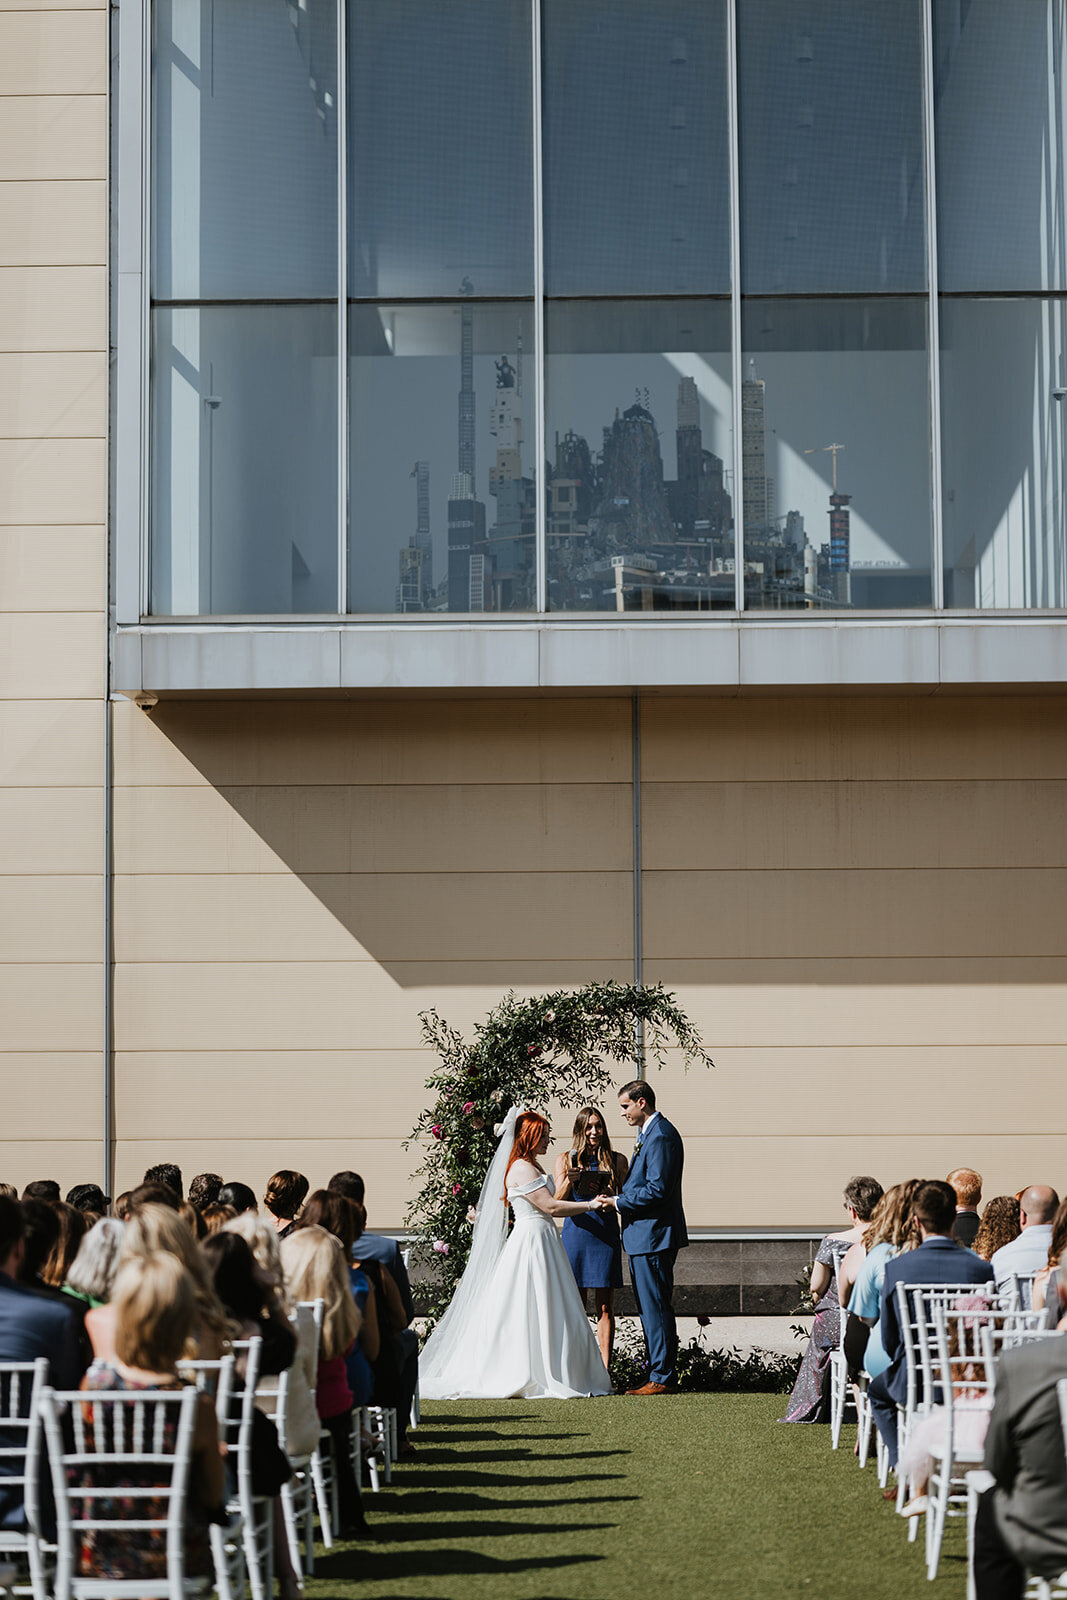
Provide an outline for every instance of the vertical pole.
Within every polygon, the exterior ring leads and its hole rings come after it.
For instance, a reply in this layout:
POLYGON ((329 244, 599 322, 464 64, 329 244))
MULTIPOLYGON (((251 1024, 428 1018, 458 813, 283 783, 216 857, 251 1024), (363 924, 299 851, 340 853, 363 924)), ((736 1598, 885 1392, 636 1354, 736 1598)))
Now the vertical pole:
MULTIPOLYGON (((632 758, 632 826, 634 983, 639 987, 643 982, 643 941, 642 828, 641 805, 641 704, 639 690, 633 690, 631 710, 632 758)), ((644 1038, 643 1019, 637 1018, 635 1022, 635 1058, 644 1067, 644 1038)))
POLYGON ((735 608, 740 613, 744 608, 744 548, 742 416, 743 354, 741 344, 740 225, 737 23, 737 0, 727 0, 727 38, 731 252, 731 350, 733 438, 733 508, 735 551, 735 608))
MULTIPOLYGON (((105 413, 107 477, 107 503, 104 549, 104 592, 108 597, 109 624, 104 636, 103 747, 102 928, 102 1172, 101 1181, 104 1194, 113 1196, 112 1178, 113 1174, 113 983, 112 948, 113 887, 112 812, 113 776, 111 681, 111 547, 114 523, 114 500, 112 474, 112 407, 115 396, 111 354, 116 331, 112 322, 112 274, 117 265, 111 248, 110 227, 106 246, 107 326, 106 409, 105 413)), ((114 194, 112 162, 116 159, 113 136, 112 32, 119 24, 110 7, 105 22, 107 151, 106 156, 107 213, 110 218, 114 194)))
POLYGON ((924 126, 928 300, 928 339, 932 510, 931 533, 931 597, 934 610, 941 611, 944 605, 943 513, 940 384, 940 349, 938 279, 934 69, 932 0, 923 0, 922 13, 924 79, 924 126))
POLYGON ((347 116, 348 96, 347 51, 347 0, 337 0, 337 120, 338 156, 337 162, 338 348, 338 612, 343 614, 349 610, 349 499, 348 492, 349 378, 348 297, 347 270, 348 246, 347 116))
POLYGON ((144 6, 141 18, 141 141, 140 164, 141 215, 140 257, 141 277, 140 378, 141 400, 139 492, 139 507, 141 590, 140 600, 141 614, 147 615, 150 608, 149 541, 150 384, 150 244, 152 217, 152 11, 144 6))
POLYGON ((544 291, 543 163, 542 128, 542 45, 541 0, 531 0, 532 46, 532 95, 534 270, 534 327, 536 402, 535 407, 535 525, 536 611, 543 614, 547 609, 547 569, 545 454, 546 427, 545 416, 546 386, 545 359, 544 291))

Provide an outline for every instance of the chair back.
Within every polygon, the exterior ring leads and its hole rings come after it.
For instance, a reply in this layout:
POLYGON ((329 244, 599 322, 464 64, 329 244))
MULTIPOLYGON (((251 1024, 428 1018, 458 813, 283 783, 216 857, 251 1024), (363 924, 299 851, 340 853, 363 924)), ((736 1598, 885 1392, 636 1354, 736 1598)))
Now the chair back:
POLYGON ((995 1390, 996 1360, 1004 1349, 1012 1348, 1031 1340, 1056 1336, 1056 1330, 1049 1330, 1045 1324, 1044 1310, 1032 1311, 1015 1310, 1002 1313, 1001 1317, 984 1329, 982 1335, 988 1360, 992 1363, 992 1377, 995 1390))
MULTIPOLYGON (((921 1406, 929 1403, 933 1385, 933 1308, 939 1304, 947 1306, 964 1297, 972 1298, 981 1292, 982 1286, 971 1283, 940 1284, 936 1285, 897 1283, 896 1290, 898 1315, 906 1361, 906 1384, 905 1415, 908 1423, 921 1406)), ((991 1308, 999 1304, 994 1288, 989 1284, 987 1298, 991 1308)))
POLYGON ((228 1426, 230 1405, 232 1401, 235 1358, 231 1352, 216 1360, 182 1360, 178 1362, 178 1371, 183 1378, 194 1384, 198 1391, 207 1393, 213 1398, 221 1440, 226 1437, 225 1430, 228 1426))
POLYGON ((48 1380, 49 1362, 44 1356, 30 1362, 0 1362, 0 1461, 5 1469, 1 1481, 5 1491, 21 1488, 28 1528, 33 1536, 40 1533, 40 1494, 41 1428, 40 1395, 48 1380))
POLYGON ((1038 1273, 1036 1271, 1027 1273, 1011 1272, 1003 1282, 1002 1294, 1009 1300, 1013 1308, 1028 1311, 1032 1306, 1033 1285, 1038 1273))
MULTIPOLYGON (((933 1334, 933 1383, 928 1393, 936 1392, 946 1416, 946 1458, 950 1463, 959 1453, 956 1436, 960 1411, 991 1411, 994 1390, 994 1361, 989 1351, 989 1341, 984 1337, 1005 1313, 980 1297, 971 1296, 980 1303, 968 1306, 935 1301, 931 1307, 933 1334)), ((930 1347, 929 1336, 923 1333, 923 1343, 930 1347)))
POLYGON ((322 1297, 311 1301, 298 1301, 295 1310, 296 1314, 310 1313, 314 1321, 316 1333, 315 1347, 316 1377, 317 1383, 317 1368, 321 1353, 322 1332, 324 1323, 325 1302, 322 1297))
POLYGON ((236 1461, 236 1473, 238 1496, 244 1511, 250 1505, 252 1496, 251 1475, 252 1431, 263 1338, 256 1336, 250 1339, 232 1341, 233 1362, 243 1358, 243 1391, 235 1397, 224 1427, 220 1424, 220 1438, 225 1440, 236 1461))
MULTIPOLYGON (((39 1398, 49 1456, 57 1522, 56 1600, 67 1600, 77 1580, 74 1573, 74 1549, 95 1544, 100 1535, 140 1535, 137 1544, 155 1535, 165 1544, 169 1592, 177 1592, 184 1583, 185 1511, 198 1397, 196 1388, 124 1391, 56 1391, 45 1384, 39 1398), (69 1424, 71 1443, 64 1436, 64 1418, 69 1424)), ((148 1593, 155 1585, 146 1580, 137 1593, 148 1593)))

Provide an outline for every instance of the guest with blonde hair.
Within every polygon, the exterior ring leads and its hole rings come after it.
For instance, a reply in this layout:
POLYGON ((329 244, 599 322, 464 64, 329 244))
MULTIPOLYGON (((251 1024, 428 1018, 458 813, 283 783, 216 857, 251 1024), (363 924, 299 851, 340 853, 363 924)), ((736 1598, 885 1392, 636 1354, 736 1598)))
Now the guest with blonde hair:
MULTIPOLYGON (((126 1225, 122 1250, 122 1264, 159 1252, 175 1256, 191 1275, 196 1291, 197 1311, 192 1339, 186 1354, 189 1358, 219 1359, 230 1337, 228 1320, 215 1292, 201 1251, 189 1228, 176 1211, 163 1204, 149 1204, 132 1213, 126 1225)), ((86 1326, 96 1359, 110 1360, 114 1352, 114 1301, 86 1313, 86 1326)))
MULTIPOLYGON (((184 1387, 176 1367, 193 1334, 199 1311, 196 1283, 175 1254, 149 1251, 126 1260, 115 1280, 109 1309, 114 1318, 114 1350, 108 1361, 94 1363, 81 1384, 91 1393, 184 1387)), ((214 1403, 209 1393, 198 1396, 188 1487, 185 1526, 185 1577, 210 1577, 212 1570, 207 1533, 209 1521, 221 1511, 224 1477, 214 1403)), ((165 1533, 126 1535, 112 1531, 90 1530, 83 1537, 80 1556, 82 1575, 130 1580, 160 1581, 167 1576, 167 1553, 165 1533)), ((150 1489, 157 1481, 158 1468, 147 1466, 142 1479, 130 1481, 137 1469, 124 1467, 122 1485, 114 1491, 120 1499, 128 1487, 150 1489)), ((167 1417, 168 1431, 177 1427, 176 1415, 167 1417)))
POLYGON ((113 1218, 101 1217, 89 1230, 84 1237, 63 1286, 63 1292, 72 1298, 81 1301, 88 1310, 106 1303, 111 1297, 112 1288, 119 1269, 125 1229, 124 1224, 113 1218))
POLYGON ((346 1359, 358 1334, 361 1318, 351 1292, 346 1251, 335 1235, 314 1224, 297 1229, 281 1243, 282 1262, 290 1292, 297 1301, 324 1300, 324 1311, 320 1345, 316 1402, 319 1416, 332 1441, 343 1537, 359 1537, 367 1532, 358 1485, 351 1463, 351 1441, 353 1398, 346 1375, 346 1359))

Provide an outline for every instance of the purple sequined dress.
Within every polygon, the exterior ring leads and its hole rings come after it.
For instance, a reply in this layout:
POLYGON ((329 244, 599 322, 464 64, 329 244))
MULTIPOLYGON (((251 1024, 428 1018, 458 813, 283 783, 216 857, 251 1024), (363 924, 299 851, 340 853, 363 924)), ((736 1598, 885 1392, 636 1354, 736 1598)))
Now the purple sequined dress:
POLYGON ((804 1423, 829 1421, 829 1363, 831 1351, 838 1344, 840 1335, 840 1308, 837 1285, 837 1268, 853 1242, 828 1236, 822 1240, 815 1261, 831 1267, 831 1281, 825 1293, 816 1304, 811 1335, 790 1399, 783 1421, 804 1423))

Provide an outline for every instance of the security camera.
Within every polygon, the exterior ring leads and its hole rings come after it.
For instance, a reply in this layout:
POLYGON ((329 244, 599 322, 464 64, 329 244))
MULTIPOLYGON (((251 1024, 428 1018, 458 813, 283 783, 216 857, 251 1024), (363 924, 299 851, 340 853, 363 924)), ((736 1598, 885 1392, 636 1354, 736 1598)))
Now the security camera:
POLYGON ((1052 389, 1052 398, 1057 402, 1062 402, 1067 395, 1067 386, 1057 386, 1052 389))
POLYGON ((134 696, 134 703, 138 708, 147 713, 151 713, 158 703, 158 697, 150 693, 140 693, 134 696))

